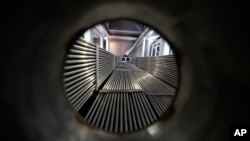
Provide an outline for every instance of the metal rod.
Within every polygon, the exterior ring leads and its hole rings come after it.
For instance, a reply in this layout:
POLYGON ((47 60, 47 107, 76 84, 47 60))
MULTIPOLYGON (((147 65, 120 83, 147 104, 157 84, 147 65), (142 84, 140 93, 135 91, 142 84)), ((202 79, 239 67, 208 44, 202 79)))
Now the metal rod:
POLYGON ((95 66, 90 66, 88 67, 79 69, 67 72, 66 71, 63 75, 66 77, 70 75, 71 75, 82 72, 86 71, 90 69, 94 69, 95 72, 95 66))
POLYGON ((103 114, 105 106, 107 105, 107 97, 108 99, 107 95, 103 94, 101 94, 103 97, 100 107, 99 106, 100 111, 98 111, 99 115, 96 123, 96 126, 99 126, 101 118, 105 119, 103 118, 105 118, 103 114))
POLYGON ((115 109, 117 106, 116 102, 117 104, 116 94, 114 94, 114 98, 113 102, 114 104, 112 110, 112 114, 111 118, 110 122, 111 121, 110 126, 110 130, 112 133, 113 130, 113 128, 114 126, 113 127, 114 121, 115 116, 114 118, 115 114, 115 109))
POLYGON ((84 46, 74 44, 73 47, 75 49, 83 51, 87 51, 95 53, 95 49, 93 48, 88 48, 84 46))
POLYGON ((97 95, 97 97, 90 109, 87 114, 85 118, 90 124, 91 122, 91 121, 95 113, 97 106, 96 105, 98 104, 100 97, 100 95, 97 95))
POLYGON ((123 108, 123 103, 124 105, 123 101, 123 97, 124 93, 119 93, 120 97, 119 101, 120 99, 120 122, 119 120, 120 124, 120 131, 122 134, 123 130, 123 120, 124 116, 123 118, 123 113, 126 112, 123 108))
POLYGON ((87 41, 82 37, 78 37, 80 38, 76 41, 80 41, 86 44, 86 45, 90 45, 92 46, 96 45, 87 41))
POLYGON ((129 128, 131 132, 133 130, 133 126, 132 123, 133 125, 132 120, 132 116, 131 118, 132 114, 131 116, 130 104, 130 100, 128 94, 126 96, 127 107, 128 111, 127 109, 128 113, 128 117, 129 127, 131 128, 129 128))
POLYGON ((99 88, 98 76, 99 70, 99 65, 98 67, 99 63, 99 57, 98 59, 99 55, 99 47, 95 46, 96 50, 96 73, 95 78, 96 82, 95 80, 96 84, 96 88, 94 89, 98 90, 99 88))
POLYGON ((75 107, 76 111, 80 111, 79 110, 85 103, 90 97, 93 93, 92 93, 94 89, 93 87, 91 88, 84 94, 82 98, 78 100, 79 102, 80 103, 76 106, 75 107))
POLYGON ((145 95, 142 93, 136 93, 139 95, 137 95, 139 103, 140 103, 140 106, 142 110, 142 112, 146 120, 146 124, 150 124, 149 117, 148 116, 148 112, 145 111, 147 111, 146 108, 145 102, 144 104, 143 101, 140 99, 142 99, 142 95, 145 95))
POLYGON ((138 110, 140 110, 136 107, 138 107, 136 102, 135 99, 134 94, 132 94, 132 98, 134 106, 136 116, 137 120, 136 121, 138 122, 139 128, 142 128, 142 124, 141 121, 142 123, 138 110))
POLYGON ((79 82, 80 84, 78 85, 82 85, 76 88, 72 89, 72 91, 66 91, 68 92, 67 95, 69 97, 72 95, 78 93, 76 92, 81 90, 79 89, 83 90, 81 89, 86 89, 85 85, 88 86, 85 84, 92 84, 90 83, 94 81, 94 78, 93 77, 89 77, 87 81, 86 79, 84 82, 84 80, 79 82))
POLYGON ((134 128, 136 131, 138 128, 137 123, 138 125, 136 118, 135 109, 134 111, 135 108, 133 104, 133 98, 131 94, 129 98, 130 98, 129 102, 130 101, 131 110, 132 116, 133 121, 132 119, 133 122, 134 128))
POLYGON ((118 132, 119 118, 119 112, 120 108, 119 110, 120 103, 119 105, 120 101, 120 94, 116 94, 117 96, 117 103, 116 107, 117 105, 116 110, 116 117, 115 122, 116 120, 115 127, 115 132, 118 132))
POLYGON ((65 78, 63 81, 66 82, 68 81, 79 77, 82 76, 88 77, 95 73, 95 70, 94 69, 90 69, 90 70, 85 71, 81 73, 76 74, 65 78))
POLYGON ((134 96, 136 103, 136 104, 138 108, 137 108, 139 112, 140 118, 142 121, 143 126, 145 127, 146 125, 145 118, 145 114, 144 116, 142 109, 144 108, 141 106, 141 102, 140 104, 137 96, 141 94, 140 93, 136 93, 132 96, 134 96))
POLYGON ((144 101, 146 108, 148 112, 148 114, 150 118, 151 122, 155 121, 157 118, 148 100, 144 94, 142 97, 143 102, 144 101))
MULTIPOLYGON (((105 126, 105 129, 107 132, 108 128, 108 127, 110 124, 109 125, 111 115, 111 111, 114 111, 112 110, 114 106, 113 107, 114 101, 114 95, 110 93, 107 93, 110 95, 112 103, 111 101, 110 104, 109 108, 106 122, 107 122, 105 126)), ((113 112, 112 113, 113 115, 113 112)), ((111 118, 111 120, 112 120, 112 119, 111 118)))
POLYGON ((64 68, 65 70, 72 69, 81 68, 93 65, 95 65, 95 62, 90 62, 92 63, 86 63, 77 65, 65 66, 64 68))
POLYGON ((111 101, 110 103, 111 97, 112 96, 108 93, 104 95, 107 95, 108 99, 107 103, 105 105, 104 115, 101 122, 100 128, 102 128, 103 130, 105 121, 106 121, 108 125, 108 119, 109 121, 108 117, 109 119, 108 115, 109 117, 108 113, 108 109, 112 103, 111 101))
POLYGON ((94 76, 85 77, 87 76, 82 76, 74 80, 67 82, 65 82, 65 87, 69 87, 70 85, 74 84, 79 81, 87 78, 88 79, 90 79, 94 76))
POLYGON ((154 96, 147 96, 152 104, 154 109, 155 109, 156 112, 159 117, 160 117, 162 113, 161 109, 159 109, 157 104, 155 102, 152 97, 154 96))
POLYGON ((92 87, 92 84, 88 84, 87 86, 79 91, 76 92, 76 93, 69 97, 70 102, 72 102, 72 103, 77 100, 78 100, 79 97, 84 94, 84 92, 88 90, 88 89, 92 87))
POLYGON ((126 97, 128 93, 124 93, 122 99, 123 99, 124 107, 124 122, 125 128, 125 132, 128 132, 128 120, 127 122, 128 118, 127 116, 128 116, 127 112, 128 114, 127 105, 127 97, 126 97))
POLYGON ((100 110, 103 106, 103 102, 104 104, 103 99, 103 95, 100 95, 100 98, 96 104, 96 111, 94 112, 95 114, 92 122, 92 126, 93 124, 96 128, 98 126, 97 123, 97 117, 98 117, 102 116, 100 114, 100 110))

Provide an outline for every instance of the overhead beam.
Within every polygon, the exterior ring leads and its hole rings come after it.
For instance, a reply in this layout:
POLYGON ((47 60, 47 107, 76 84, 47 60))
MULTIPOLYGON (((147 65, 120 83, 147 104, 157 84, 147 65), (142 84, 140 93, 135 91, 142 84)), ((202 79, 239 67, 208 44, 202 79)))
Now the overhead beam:
POLYGON ((109 32, 112 34, 125 34, 136 35, 140 35, 141 33, 141 31, 137 31, 123 30, 119 30, 109 29, 109 32))
POLYGON ((138 44, 141 40, 150 30, 150 29, 148 26, 141 34, 134 43, 130 49, 126 51, 125 55, 129 56, 130 53, 136 48, 138 44))
POLYGON ((103 35, 103 36, 107 35, 108 37, 109 34, 104 26, 100 24, 101 25, 96 25, 95 27, 99 33, 103 35))
POLYGON ((109 36, 110 40, 111 39, 124 40, 133 41, 137 39, 136 37, 122 36, 109 36))

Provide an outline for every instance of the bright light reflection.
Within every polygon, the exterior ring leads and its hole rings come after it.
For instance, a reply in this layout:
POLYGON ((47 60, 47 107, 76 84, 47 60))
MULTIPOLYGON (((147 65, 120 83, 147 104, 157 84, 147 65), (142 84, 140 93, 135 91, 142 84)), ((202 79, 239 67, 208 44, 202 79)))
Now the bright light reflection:
POLYGON ((158 125, 156 124, 147 128, 147 132, 152 136, 155 136, 160 130, 158 125))

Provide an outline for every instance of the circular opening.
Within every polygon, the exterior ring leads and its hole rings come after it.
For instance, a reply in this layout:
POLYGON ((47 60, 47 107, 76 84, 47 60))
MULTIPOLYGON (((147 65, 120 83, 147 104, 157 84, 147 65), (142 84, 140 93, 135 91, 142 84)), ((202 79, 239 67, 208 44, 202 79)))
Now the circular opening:
POLYGON ((179 71, 176 60, 175 54, 172 47, 162 35, 149 26, 139 22, 130 20, 110 20, 95 25, 79 34, 77 34, 68 48, 63 69, 63 82, 67 99, 77 113, 82 117, 83 121, 93 127, 106 131, 114 133, 125 133, 134 132, 147 127, 166 117, 169 112, 178 88, 179 71))

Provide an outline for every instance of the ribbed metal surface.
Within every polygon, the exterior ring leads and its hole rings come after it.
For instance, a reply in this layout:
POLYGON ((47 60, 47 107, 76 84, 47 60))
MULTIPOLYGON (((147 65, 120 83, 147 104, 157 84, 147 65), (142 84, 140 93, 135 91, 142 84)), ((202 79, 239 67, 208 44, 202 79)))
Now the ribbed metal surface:
POLYGON ((108 131, 118 133, 123 133, 135 131, 142 129, 155 122, 158 118, 151 105, 148 100, 146 96, 143 92, 135 92, 131 93, 125 92, 118 92, 114 93, 110 92, 108 93, 100 93, 97 97, 84 119, 93 126, 108 131))
POLYGON ((120 63, 117 67, 112 74, 97 96, 90 109, 84 118, 86 122, 97 128, 110 132, 119 133, 124 133, 136 131, 145 128, 158 120, 163 117, 166 113, 170 104, 175 93, 175 89, 154 76, 130 63, 120 63))
POLYGON ((139 67, 140 63, 140 58, 135 58, 135 65, 139 67))
POLYGON ((117 61, 118 59, 118 57, 113 55, 113 54, 101 48, 98 48, 98 58, 96 64, 97 62, 97 85, 98 89, 99 87, 107 78, 112 72, 114 68, 118 65, 119 61, 117 61))
POLYGON ((119 66, 117 66, 116 70, 130 71, 141 71, 143 70, 137 67, 133 64, 129 63, 120 63, 119 66))
POLYGON ((119 70, 115 70, 107 82, 104 86, 102 90, 114 91, 135 91, 142 90, 138 83, 137 82, 136 72, 126 71, 119 70))
POLYGON ((147 57, 135 58, 135 65, 148 72, 158 78, 173 86, 177 88, 178 86, 178 75, 179 71, 177 65, 176 60, 174 55, 165 55, 167 56, 163 56, 147 57))
POLYGON ((176 91, 176 89, 164 82, 150 74, 146 72, 140 72, 142 73, 137 73, 137 75, 136 77, 138 81, 137 82, 143 90, 147 95, 175 95, 176 91))
POLYGON ((92 44, 86 41, 81 37, 76 41, 76 42, 70 49, 65 61, 64 72, 64 83, 65 91, 67 95, 69 101, 75 110, 78 111, 82 106, 89 98, 93 93, 95 89, 95 79, 96 55, 95 48, 94 44, 92 44))
POLYGON ((159 117, 161 117, 165 115, 167 110, 169 107, 173 99, 173 96, 163 96, 165 95, 158 96, 148 95, 147 97, 152 105, 154 107, 155 111, 159 117))
POLYGON ((166 56, 152 57, 150 59, 150 66, 148 72, 159 78, 172 85, 176 87, 178 86, 178 70, 176 60, 174 55, 170 55, 166 56))
POLYGON ((146 57, 142 58, 133 58, 132 62, 138 65, 139 67, 131 63, 121 63, 121 58, 112 54, 104 49, 97 47, 93 44, 85 41, 81 36, 70 49, 65 60, 64 73, 64 85, 66 94, 69 101, 75 110, 82 114, 84 120, 93 126, 106 131, 118 133, 124 133, 136 131, 145 128, 158 120, 165 115, 175 93, 176 89, 170 85, 161 80, 167 78, 170 84, 176 79, 170 79, 170 77, 176 77, 174 72, 168 72, 164 73, 164 71, 175 70, 173 58, 169 57, 158 57, 150 58, 146 57), (169 76, 162 77, 164 74, 169 76))
POLYGON ((118 56, 113 55, 113 59, 114 57, 113 62, 113 69, 115 69, 118 65, 120 62, 120 57, 118 56))
POLYGON ((101 91, 128 91, 143 91, 148 95, 174 95, 176 91, 176 89, 164 82, 145 71, 141 69, 130 63, 121 63, 115 70, 112 74, 107 82, 101 91))
POLYGON ((135 64, 136 60, 136 58, 134 57, 130 57, 131 59, 130 63, 135 64))
POLYGON ((148 71, 148 69, 149 59, 151 58, 147 57, 143 57, 139 58, 140 60, 139 59, 140 64, 137 66, 144 70, 147 71, 148 71))

